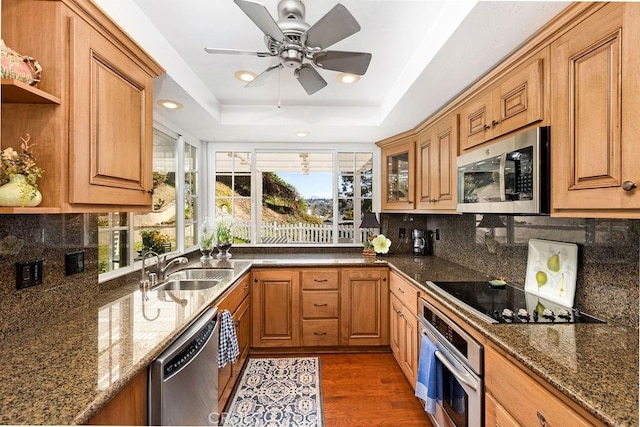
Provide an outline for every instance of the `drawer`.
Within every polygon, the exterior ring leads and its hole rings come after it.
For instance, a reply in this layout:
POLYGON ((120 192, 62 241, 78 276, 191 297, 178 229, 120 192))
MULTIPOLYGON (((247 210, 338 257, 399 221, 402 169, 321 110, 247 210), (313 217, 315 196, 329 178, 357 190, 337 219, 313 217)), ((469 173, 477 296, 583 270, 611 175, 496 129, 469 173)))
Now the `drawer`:
POLYGON ((339 277, 339 269, 328 269, 312 269, 302 270, 302 289, 338 289, 339 277))
POLYGON ((317 318, 337 318, 339 310, 338 303, 338 291, 302 291, 302 316, 304 319, 317 318))
POLYGON ((485 387, 499 405, 506 410, 520 425, 539 425, 542 418, 550 426, 591 426, 595 424, 588 421, 566 404, 559 398, 546 389, 527 373, 501 355, 488 345, 485 349, 485 387))
POLYGON ((410 309, 412 313, 417 314, 418 289, 399 275, 393 271, 390 274, 390 292, 394 294, 406 307, 410 309))
POLYGON ((250 291, 250 278, 249 273, 241 278, 239 282, 231 288, 230 292, 228 292, 217 305, 220 312, 226 309, 233 314, 240 305, 243 300, 249 295, 250 291))
POLYGON ((310 320, 302 320, 302 346, 334 346, 339 344, 338 337, 338 319, 323 319, 319 320, 314 319, 310 320))

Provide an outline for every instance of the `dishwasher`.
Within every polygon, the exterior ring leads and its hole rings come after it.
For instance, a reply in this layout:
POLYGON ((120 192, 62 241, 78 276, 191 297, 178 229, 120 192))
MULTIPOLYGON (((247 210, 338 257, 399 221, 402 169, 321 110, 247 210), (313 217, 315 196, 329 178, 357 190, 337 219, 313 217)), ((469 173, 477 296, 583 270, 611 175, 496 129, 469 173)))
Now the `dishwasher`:
POLYGON ((216 425, 218 417, 218 351, 219 329, 217 307, 208 309, 159 356, 150 364, 148 419, 149 425, 216 425))

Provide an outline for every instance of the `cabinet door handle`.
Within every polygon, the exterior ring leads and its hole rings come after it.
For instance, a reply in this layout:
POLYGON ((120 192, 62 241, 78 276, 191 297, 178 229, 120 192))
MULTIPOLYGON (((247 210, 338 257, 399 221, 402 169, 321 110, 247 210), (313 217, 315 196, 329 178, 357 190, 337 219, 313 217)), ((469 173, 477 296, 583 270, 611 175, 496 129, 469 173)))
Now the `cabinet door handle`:
POLYGON ((323 282, 327 282, 327 279, 314 279, 314 282, 323 283, 323 282))
POLYGON ((235 326, 238 327, 240 325, 241 321, 241 319, 239 319, 235 321, 235 326))
POLYGON ((153 190, 155 189, 151 189, 147 191, 148 194, 153 195, 155 191, 153 190))
POLYGON ((388 281, 387 280, 387 278, 385 277, 381 280, 384 282, 388 281))
POLYGON ((255 281, 253 282, 258 283, 258 279, 257 278, 253 280, 255 281))
POLYGON ((400 288, 398 288, 398 291, 403 294, 406 293, 400 288))
POLYGON ((488 125, 484 125, 483 130, 485 131, 491 128, 490 127, 489 125, 488 125))
POLYGON ((625 181, 622 185, 623 190, 626 191, 630 191, 636 188, 637 186, 634 182, 630 181, 625 181))
POLYGON ((327 306, 327 304, 325 303, 314 303, 314 306, 319 307, 327 306))
POLYGON ((251 287, 248 285, 243 287, 244 290, 247 290, 251 287))
POLYGON ((322 336, 323 335, 327 335, 327 332, 314 332, 314 335, 322 336))
POLYGON ((496 120, 493 120, 491 124, 492 124, 492 128, 493 127, 497 126, 500 122, 496 120))
POLYGON ((541 427, 547 427, 547 424, 544 416, 539 412, 536 413, 536 414, 541 427))

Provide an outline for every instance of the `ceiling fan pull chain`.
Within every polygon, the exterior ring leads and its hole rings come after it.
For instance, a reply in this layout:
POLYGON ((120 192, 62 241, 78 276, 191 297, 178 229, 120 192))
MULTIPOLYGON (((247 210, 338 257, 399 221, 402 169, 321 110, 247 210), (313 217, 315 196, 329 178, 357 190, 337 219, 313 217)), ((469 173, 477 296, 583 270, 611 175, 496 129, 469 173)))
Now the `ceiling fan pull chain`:
POLYGON ((280 109, 281 107, 281 68, 279 68, 278 71, 278 97, 277 108, 280 109))

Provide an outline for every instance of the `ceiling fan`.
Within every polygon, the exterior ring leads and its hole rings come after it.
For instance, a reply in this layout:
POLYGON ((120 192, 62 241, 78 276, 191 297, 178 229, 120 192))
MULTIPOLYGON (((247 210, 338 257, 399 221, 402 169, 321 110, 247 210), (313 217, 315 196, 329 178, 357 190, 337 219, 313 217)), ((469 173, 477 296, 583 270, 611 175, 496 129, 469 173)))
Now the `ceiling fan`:
POLYGON ((279 64, 267 68, 245 87, 261 86, 284 67, 294 68, 294 75, 310 96, 328 84, 313 66, 323 69, 359 75, 364 75, 369 65, 372 55, 368 53, 337 51, 327 51, 326 48, 358 32, 362 28, 344 5, 338 3, 317 22, 312 27, 305 22, 305 7, 301 0, 281 0, 278 4, 279 21, 275 21, 264 5, 254 0, 233 0, 265 35, 266 52, 229 49, 205 48, 206 52, 214 54, 225 54, 248 55, 263 57, 279 57, 279 64))

